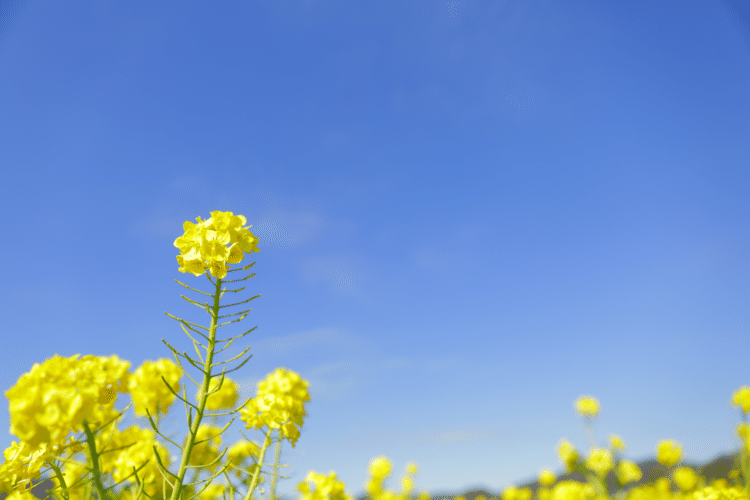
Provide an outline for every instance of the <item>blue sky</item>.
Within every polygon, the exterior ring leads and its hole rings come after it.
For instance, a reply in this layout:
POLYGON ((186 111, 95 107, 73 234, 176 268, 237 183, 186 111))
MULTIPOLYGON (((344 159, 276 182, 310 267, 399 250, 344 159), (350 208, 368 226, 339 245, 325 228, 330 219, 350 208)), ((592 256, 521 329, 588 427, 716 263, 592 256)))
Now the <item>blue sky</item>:
MULTIPOLYGON (((386 487, 397 491, 407 462, 419 464, 414 492, 443 493, 481 486, 493 492, 534 478, 542 468, 564 472, 555 449, 564 437, 585 452, 589 438, 573 404, 581 394, 599 398, 602 410, 593 425, 598 446, 617 433, 628 445, 623 457, 638 461, 653 457, 659 439, 681 442, 687 462, 702 462, 738 448, 739 410, 729 404, 733 392, 750 382, 747 368, 750 279, 750 14, 735 1, 373 2, 286 0, 243 2, 70 2, 7 3, 0 26, 0 203, 8 225, 0 257, 6 263, 0 300, 3 322, 0 379, 5 391, 33 366, 55 355, 116 355, 131 362, 131 373, 146 360, 175 359, 164 342, 193 355, 192 342, 165 312, 208 326, 210 317, 179 297, 189 292, 173 280, 209 292, 208 279, 178 272, 174 243, 184 223, 220 210, 245 215, 261 243, 242 300, 261 293, 245 321, 219 331, 222 339, 258 327, 218 357, 226 361, 251 345, 252 360, 232 375, 244 398, 254 395, 255 384, 279 366, 295 371, 311 383, 307 417, 296 449, 284 443, 279 493, 292 498, 308 471, 335 472, 355 497, 363 494, 369 460, 384 454, 394 465, 386 487)), ((163 431, 183 437, 187 429, 183 404, 174 404, 163 431)), ((225 435, 224 444, 263 437, 236 420, 225 435)), ((9 429, 9 412, 1 411, 0 428, 9 429)), ((2 432, 3 450, 16 437, 2 432)), ((130 410, 120 430, 133 423, 130 410)))

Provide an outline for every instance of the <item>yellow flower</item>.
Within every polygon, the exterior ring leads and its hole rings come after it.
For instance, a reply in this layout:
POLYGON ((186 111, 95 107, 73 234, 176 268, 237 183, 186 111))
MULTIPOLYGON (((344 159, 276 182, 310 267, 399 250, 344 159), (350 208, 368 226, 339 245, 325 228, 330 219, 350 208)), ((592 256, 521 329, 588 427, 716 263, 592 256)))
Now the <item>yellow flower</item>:
POLYGON ((379 456, 372 460, 371 460, 368 471, 373 478, 379 479, 384 478, 390 475, 392 468, 390 461, 384 456, 379 456))
POLYGON ((688 491, 694 489, 698 482, 698 478, 695 472, 691 468, 687 467, 679 467, 674 470, 674 482, 679 486, 682 491, 688 491))
POLYGON ((529 500, 533 494, 530 488, 527 487, 521 488, 511 485, 505 489, 501 495, 502 500, 529 500))
POLYGON ((609 450, 594 447, 586 461, 586 467, 600 476, 606 475, 608 471, 614 467, 611 454, 609 450))
POLYGON ((135 372, 130 379, 129 385, 135 413, 139 416, 147 416, 146 408, 154 418, 159 412, 166 414, 176 395, 164 384, 163 376, 174 392, 178 392, 180 388, 180 380, 183 374, 182 369, 169 359, 163 358, 155 362, 145 361, 135 372))
POLYGON ((610 435, 610 440, 611 446, 613 450, 624 450, 626 449, 623 439, 616 435, 610 435))
POLYGON ((670 467, 681 461, 682 456, 682 447, 672 440, 664 440, 659 443, 657 449, 657 461, 668 467, 670 467))
POLYGON ((304 416, 307 414, 303 404, 311 399, 307 390, 309 382, 302 379, 297 373, 280 367, 258 384, 257 395, 244 407, 240 409, 241 420, 245 422, 247 430, 253 428, 259 429, 266 425, 271 429, 280 429, 282 436, 290 441, 293 447, 295 446, 300 434, 299 429, 304 423, 304 416))
POLYGON ((536 492, 538 500, 551 500, 551 493, 552 493, 550 489, 546 487, 539 487, 536 492))
POLYGON ((303 498, 307 500, 353 500, 351 496, 345 493, 344 488, 344 484, 338 480, 335 472, 331 471, 328 477, 310 470, 304 481, 299 483, 297 489, 303 494, 303 498), (314 484, 316 488, 313 493, 307 483, 314 484))
POLYGON ((225 490, 228 494, 228 489, 225 485, 214 482, 212 482, 206 489, 203 493, 199 494, 197 498, 200 500, 219 500, 224 498, 224 494, 225 490))
POLYGON ((558 454, 561 460, 565 463, 567 467, 569 472, 572 471, 575 465, 578 461, 579 457, 578 453, 573 445, 569 441, 562 439, 558 447, 558 454))
POLYGON ((642 473, 640 469, 637 464, 631 461, 627 460, 621 460, 618 466, 616 475, 617 474, 619 481, 623 484, 627 484, 631 482, 635 482, 639 481, 642 477, 642 473))
POLYGON ((181 255, 177 256, 180 272, 189 272, 197 276, 201 275, 207 269, 216 277, 222 279, 226 277, 227 270, 226 263, 239 263, 244 257, 244 252, 259 252, 256 246, 259 240, 246 228, 242 227, 247 222, 243 215, 234 216, 232 212, 212 211, 212 217, 202 222, 200 216, 196 218, 198 225, 187 221, 183 224, 184 234, 175 240, 174 246, 180 249, 181 255), (230 248, 225 247, 229 242, 230 248))
POLYGON ((696 500, 716 500, 720 499, 733 500, 743 500, 747 499, 747 494, 745 493, 744 488, 741 490, 734 488, 723 489, 710 486, 708 486, 698 491, 695 492, 692 497, 696 500))
MULTIPOLYGON (((235 466, 239 466, 246 458, 259 458, 260 452, 260 448, 257 443, 245 441, 239 441, 228 449, 226 456, 228 461, 231 461, 235 466)), ((237 477, 240 477, 239 472, 237 477)))
POLYGON ((5 464, 0 464, 0 492, 8 492, 12 491, 23 492, 27 486, 31 486, 31 480, 39 478, 39 471, 45 461, 49 458, 48 453, 52 448, 46 444, 42 444, 38 450, 33 452, 28 444, 23 442, 19 443, 14 441, 4 452, 4 456, 6 460, 5 464))
POLYGON ((417 464, 413 462, 409 462, 407 465, 407 474, 413 475, 418 473, 419 469, 417 464))
POLYGON ((119 483, 132 474, 132 467, 138 468, 146 464, 138 473, 139 478, 146 483, 153 485, 146 490, 153 496, 155 489, 155 485, 162 477, 153 448, 155 446, 163 463, 166 467, 171 463, 168 450, 159 442, 155 440, 155 432, 150 429, 142 429, 133 425, 121 433, 116 431, 110 435, 102 436, 97 443, 97 448, 100 452, 108 450, 118 450, 113 452, 106 453, 101 456, 102 464, 102 471, 111 473, 115 481, 119 483), (109 439, 109 444, 104 448, 107 439, 109 439))
POLYGON ((560 482, 553 487, 551 497, 552 500, 593 500, 596 495, 595 491, 592 485, 572 480, 566 480, 560 482))
POLYGON ((746 386, 742 386, 739 390, 733 393, 732 406, 740 406, 745 414, 746 413, 750 412, 750 387, 746 386))
POLYGON ((599 405, 598 400, 590 396, 582 396, 576 401, 575 405, 577 412, 583 416, 587 416, 592 418, 596 417, 599 411, 599 405))
POLYGON ((555 484, 556 478, 554 474, 551 470, 547 469, 543 469, 539 475, 539 482, 545 486, 549 486, 555 484))
MULTIPOLYGON (((209 394, 205 408, 210 410, 223 409, 230 409, 234 408, 239 395, 237 391, 237 384, 225 376, 221 389, 213 393, 219 385, 220 379, 219 377, 212 379, 209 390, 209 394)), ((200 402, 202 392, 199 386, 196 396, 196 400, 200 402)))
POLYGON ((31 450, 38 450, 43 443, 52 446, 61 444, 70 431, 77 432, 83 430, 84 421, 94 427, 112 418, 118 413, 114 408, 114 392, 124 392, 125 371, 130 364, 119 360, 116 356, 107 358, 88 355, 78 360, 79 353, 67 359, 56 355, 41 364, 34 364, 30 372, 23 374, 14 386, 4 393, 10 402, 11 426, 10 432, 29 444, 31 450))
POLYGON ((736 430, 737 434, 744 440, 746 440, 750 439, 750 424, 744 423, 746 422, 742 422, 737 425, 736 430))

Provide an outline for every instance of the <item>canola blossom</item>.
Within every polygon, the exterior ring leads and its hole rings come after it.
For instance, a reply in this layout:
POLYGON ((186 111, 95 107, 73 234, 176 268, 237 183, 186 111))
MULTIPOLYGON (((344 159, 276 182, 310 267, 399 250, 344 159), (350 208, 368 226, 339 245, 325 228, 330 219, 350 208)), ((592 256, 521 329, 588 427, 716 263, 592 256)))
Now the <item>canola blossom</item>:
MULTIPOLYGON (((54 485, 47 498, 71 500, 98 499, 143 500, 234 499, 236 494, 250 500, 256 488, 263 494, 265 455, 275 431, 277 438, 270 497, 274 500, 276 483, 279 465, 281 440, 297 445, 306 415, 305 404, 310 401, 309 383, 293 371, 278 367, 258 384, 256 395, 235 408, 239 397, 236 384, 225 369, 213 374, 215 350, 217 328, 245 319, 249 310, 220 317, 220 300, 226 292, 239 293, 221 285, 247 279, 225 280, 227 273, 249 269, 254 263, 238 270, 229 267, 242 261, 246 253, 258 252, 258 239, 247 229, 245 216, 214 210, 209 220, 183 223, 183 233, 173 244, 180 250, 178 271, 206 277, 214 286, 213 295, 182 285, 213 299, 213 304, 184 299, 204 309, 212 317, 209 329, 174 317, 193 342, 199 361, 178 352, 164 340, 180 366, 168 359, 148 360, 130 374, 131 363, 115 356, 103 357, 74 355, 68 358, 56 356, 34 365, 5 394, 9 401, 11 433, 20 438, 3 452, 5 462, 0 465, 0 492, 8 492, 8 500, 33 499, 30 488, 42 481, 43 467, 54 485), (262 444, 245 439, 222 449, 222 434, 237 417, 221 428, 203 423, 202 419, 237 414, 247 429, 259 430, 266 436, 262 444), (177 397, 185 404, 189 431, 180 445, 160 433, 157 426, 162 418, 177 397), (147 416, 152 429, 142 429, 134 425, 120 432, 116 422, 131 405, 136 416, 147 416), (180 355, 205 374, 201 382, 196 382, 183 368, 180 355), (196 386, 195 403, 189 401, 180 380, 186 374, 196 386), (174 465, 167 447, 155 438, 157 434, 183 452, 174 465), (118 396, 127 393, 133 402, 121 412, 113 408, 118 396), (219 318, 242 315, 239 319, 218 325, 219 318), (192 337, 188 329, 207 340, 205 346, 192 337), (209 472, 209 479, 197 481, 200 472, 209 472), (224 413, 209 414, 205 410, 232 410, 224 413), (190 468, 195 473, 188 483, 186 474, 190 468), (212 482, 221 475, 227 484, 212 482), (80 438, 69 435, 83 432, 80 438)), ((604 478, 613 470, 618 483, 617 500, 750 500, 750 425, 742 421, 735 429, 743 444, 738 467, 727 475, 735 482, 731 487, 725 478, 708 484, 689 467, 677 466, 682 460, 682 445, 672 440, 661 440, 656 447, 656 460, 671 470, 671 477, 622 491, 623 486, 641 481, 642 473, 636 464, 617 455, 627 447, 619 435, 609 435, 610 449, 596 447, 590 422, 601 411, 598 399, 583 395, 573 403, 577 413, 584 418, 591 442, 589 454, 584 458, 565 438, 559 442, 557 453, 568 472, 581 472, 587 482, 558 481, 551 469, 541 469, 537 492, 509 485, 501 494, 502 500, 610 500, 604 478)), ((370 462, 365 490, 373 500, 409 500, 418 466, 408 462, 399 494, 384 489, 383 483, 392 472, 392 463, 381 455, 370 462)), ((297 486, 301 500, 354 500, 333 470, 326 475, 311 470, 297 486)), ((740 408, 744 421, 750 411, 750 387, 741 386, 729 403, 740 408)), ((429 500, 428 492, 421 491, 418 499, 429 500)), ((254 329, 227 340, 231 343, 254 329)), ((240 369, 250 356, 229 372, 240 369)), ((248 348, 229 362, 243 356, 248 348)), ((243 304, 256 297, 229 306, 243 304)))

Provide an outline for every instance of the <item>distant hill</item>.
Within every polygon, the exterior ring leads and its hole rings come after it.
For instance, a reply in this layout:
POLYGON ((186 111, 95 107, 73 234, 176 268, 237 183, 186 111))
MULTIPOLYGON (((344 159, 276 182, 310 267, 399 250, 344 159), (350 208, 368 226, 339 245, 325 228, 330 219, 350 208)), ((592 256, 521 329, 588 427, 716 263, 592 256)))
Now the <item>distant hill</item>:
MULTIPOLYGON (((739 451, 732 454, 722 455, 705 464, 696 464, 685 462, 679 465, 692 467, 699 476, 705 476, 708 485, 715 479, 726 478, 729 471, 735 468, 735 460, 739 460, 739 451)), ((626 491, 634 487, 653 482, 657 479, 668 475, 668 468, 653 459, 636 462, 643 474, 642 479, 635 483, 630 483, 624 488, 626 491)), ((430 500, 441 500, 452 499, 462 495, 466 500, 475 500, 479 495, 483 495, 488 499, 495 497, 499 499, 502 491, 488 491, 480 489, 437 493, 431 492, 430 500)), ((46 490, 53 487, 51 481, 47 480, 33 488, 31 492, 38 499, 44 498, 46 490)), ((535 494, 540 485, 536 476, 532 476, 532 480, 522 483, 514 483, 517 488, 529 487, 535 494)), ((558 482, 564 480, 573 480, 585 483, 585 477, 577 472, 555 477, 558 482)), ((614 494, 616 490, 616 481, 614 472, 610 471, 607 477, 608 490, 610 494, 614 494)), ((355 500, 372 500, 369 495, 361 495, 355 500)), ((416 492, 411 493, 412 498, 417 498, 420 487, 415 487, 416 492)), ((283 497, 278 500, 296 500, 297 497, 283 497)), ((0 500, 5 500, 7 493, 0 493, 0 500)), ((673 492, 678 488, 673 487, 673 492)))

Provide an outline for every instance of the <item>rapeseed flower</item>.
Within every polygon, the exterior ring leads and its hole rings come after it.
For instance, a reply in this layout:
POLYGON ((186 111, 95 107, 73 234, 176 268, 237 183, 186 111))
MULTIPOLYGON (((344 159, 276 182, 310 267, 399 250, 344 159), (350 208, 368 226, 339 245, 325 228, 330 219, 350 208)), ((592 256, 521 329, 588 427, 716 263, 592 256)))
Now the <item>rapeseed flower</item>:
POLYGON ((580 459, 579 455, 574 446, 568 440, 562 439, 558 447, 558 455, 565 464, 569 472, 573 471, 576 464, 580 459))
POLYGON ((739 390, 734 393, 733 392, 732 405, 741 407, 743 413, 747 413, 750 412, 750 387, 746 386, 742 386, 739 390))
POLYGON ((610 443, 613 451, 622 450, 623 452, 626 448, 625 444, 621 437, 617 435, 610 435, 610 443))
POLYGON ((629 460, 621 460, 618 465, 616 474, 621 484, 626 484, 639 481, 642 477, 642 473, 637 464, 629 460))
POLYGON ((556 480, 556 478, 552 470, 547 469, 543 469, 539 474, 538 479, 540 483, 546 486, 550 486, 554 484, 556 480))
POLYGON ((585 463, 587 468, 588 469, 600 476, 605 476, 609 470, 615 467, 612 458, 611 451, 600 448, 594 448, 591 452, 585 463))
POLYGON ((668 467, 671 467, 682 460, 682 447, 672 440, 663 440, 658 443, 657 450, 657 461, 668 467))
POLYGON ((674 481, 680 488, 683 491, 689 491, 694 489, 698 485, 699 479, 694 470, 689 467, 682 466, 675 469, 673 473, 674 481))
POLYGON ((303 425, 306 412, 302 403, 309 401, 310 397, 307 388, 309 382, 302 380, 298 374, 280 367, 269 375, 263 381, 259 382, 257 396, 240 410, 241 417, 248 429, 254 428, 259 429, 265 425, 272 429, 280 429, 283 437, 289 440, 294 448, 300 435, 299 428, 303 425))
POLYGON ((585 416, 592 418, 596 417, 599 411, 599 403, 597 399, 593 397, 589 396, 582 396, 575 402, 575 406, 577 411, 580 415, 585 416))

